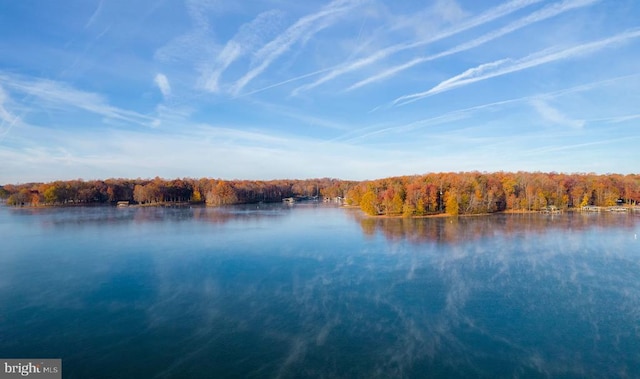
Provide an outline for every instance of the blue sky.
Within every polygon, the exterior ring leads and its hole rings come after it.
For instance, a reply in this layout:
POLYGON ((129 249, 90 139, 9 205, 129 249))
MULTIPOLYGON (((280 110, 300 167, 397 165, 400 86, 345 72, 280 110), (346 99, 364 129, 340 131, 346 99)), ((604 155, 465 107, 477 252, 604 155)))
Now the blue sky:
POLYGON ((351 0, 317 1, 266 0, 226 1, 207 0, 163 1, 77 0, 55 1, 2 1, 0 16, 0 183, 119 177, 201 177, 251 179, 334 177, 355 180, 444 171, 532 171, 637 173, 640 156, 640 1, 634 0, 451 0, 411 1, 351 0))

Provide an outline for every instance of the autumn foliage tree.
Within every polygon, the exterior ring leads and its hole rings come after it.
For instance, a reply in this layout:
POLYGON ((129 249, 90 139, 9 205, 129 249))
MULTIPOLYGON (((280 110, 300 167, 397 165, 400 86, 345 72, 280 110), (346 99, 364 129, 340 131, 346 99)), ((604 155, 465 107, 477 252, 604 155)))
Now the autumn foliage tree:
POLYGON ((640 201, 640 175, 632 174, 628 175, 612 174, 607 175, 546 173, 535 172, 495 173, 461 172, 457 173, 434 173, 356 182, 326 178, 302 180, 273 180, 267 181, 227 180, 203 178, 197 179, 185 178, 168 180, 157 177, 152 179, 113 179, 86 181, 81 180, 57 181, 46 183, 6 184, 0 187, 0 198, 10 205, 21 206, 104 204, 126 201, 139 204, 192 203, 205 202, 213 206, 230 204, 280 201, 284 198, 297 196, 304 197, 318 196, 346 198, 347 204, 360 207, 364 212, 372 215, 417 216, 443 213, 454 214, 475 214, 505 211, 538 211, 553 205, 561 209, 578 208, 589 205, 608 206, 620 204, 634 205, 640 201))
POLYGON ((464 172, 460 173, 436 173, 419 176, 397 177, 362 182, 350 188, 347 194, 348 204, 360 206, 366 213, 375 214, 414 216, 442 213, 454 215, 489 213, 505 211, 539 211, 551 206, 561 209, 578 208, 588 205, 609 206, 622 203, 635 205, 640 199, 640 175, 626 175, 566 174, 533 172, 497 173, 464 172), (369 195, 363 202, 364 194, 369 192, 376 194, 375 198, 369 195), (397 206, 402 199, 402 207, 397 206))
POLYGON ((379 208, 379 202, 376 195, 373 191, 369 190, 361 196, 360 204, 361 210, 370 215, 377 215, 380 213, 379 208))

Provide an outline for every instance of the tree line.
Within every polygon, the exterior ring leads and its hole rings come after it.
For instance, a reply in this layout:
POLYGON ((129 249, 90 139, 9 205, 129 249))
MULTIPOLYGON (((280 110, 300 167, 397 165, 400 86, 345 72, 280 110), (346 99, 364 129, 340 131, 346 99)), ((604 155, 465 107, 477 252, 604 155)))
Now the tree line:
POLYGON ((422 175, 395 177, 365 181, 349 181, 327 178, 320 179, 255 181, 247 180, 196 179, 188 178, 168 180, 159 178, 149 179, 113 179, 88 181, 78 180, 0 186, 0 195, 9 205, 22 206, 114 203, 121 201, 143 204, 182 203, 205 203, 212 206, 243 203, 274 202, 290 197, 305 197, 346 198, 347 204, 359 207, 369 215, 418 216, 446 213, 453 215, 491 213, 505 211, 539 211, 551 206, 561 209, 578 208, 589 205, 606 206, 625 204, 636 204, 640 199, 640 175, 605 174, 574 174, 527 172, 500 172, 492 173, 470 172, 434 173, 422 175))
POLYGON ((605 175, 587 174, 572 174, 529 172, 498 172, 494 173, 463 172, 459 173, 435 173, 417 176, 395 177, 357 183, 347 191, 347 199, 350 204, 359 206, 365 213, 372 215, 393 215, 416 216, 444 213, 454 215, 491 213, 505 211, 539 211, 552 206, 560 209, 577 208, 589 205, 602 206, 614 206, 622 203, 635 205, 640 199, 640 175, 630 175, 610 174, 605 175))
POLYGON ((12 184, 0 186, 0 198, 5 199, 8 205, 19 206, 67 205, 80 204, 106 204, 124 201, 140 204, 190 203, 205 203, 209 205, 222 205, 261 202, 276 202, 288 197, 310 197, 317 196, 331 197, 342 196, 351 182, 327 178, 303 180, 273 180, 269 181, 227 180, 203 178, 199 179, 188 178, 168 180, 157 177, 153 179, 114 179, 86 181, 82 180, 57 181, 45 183, 29 183, 17 185, 12 184))

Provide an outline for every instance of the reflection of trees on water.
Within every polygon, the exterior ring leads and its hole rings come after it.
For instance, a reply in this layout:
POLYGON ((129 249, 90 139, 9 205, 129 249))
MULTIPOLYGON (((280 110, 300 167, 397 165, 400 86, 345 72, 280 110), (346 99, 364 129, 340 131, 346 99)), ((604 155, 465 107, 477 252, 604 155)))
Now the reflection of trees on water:
MULTIPOLYGON (((191 271, 192 266, 168 262, 161 281, 165 292, 185 301, 185 305, 170 301, 151 315, 161 325, 172 322, 169 309, 189 309, 198 327, 188 342, 203 347, 188 360, 181 362, 182 366, 201 361, 212 351, 232 351, 227 362, 217 361, 218 367, 231 367, 242 376, 258 375, 288 377, 422 377, 427 371, 433 377, 590 377, 605 372, 621 377, 640 368, 636 342, 640 335, 635 325, 640 313, 640 282, 636 279, 640 266, 632 250, 638 218, 630 215, 496 215, 487 217, 418 219, 361 218, 357 212, 346 213, 361 225, 364 234, 385 236, 381 239, 365 238, 364 245, 349 245, 338 253, 328 253, 343 248, 336 242, 311 237, 286 251, 295 253, 285 255, 277 243, 268 256, 242 255, 243 247, 201 270, 191 271), (250 348, 240 343, 223 347, 220 341, 243 339, 250 348)), ((180 311, 175 318, 186 316, 180 311)))
POLYGON ((140 223, 155 222, 166 222, 195 221, 219 225, 226 224, 232 222, 258 222, 267 219, 280 217, 287 213, 288 209, 284 207, 267 206, 254 205, 240 206, 218 207, 194 206, 169 208, 153 207, 133 208, 134 221, 140 223))
POLYGON ((639 218, 635 215, 602 214, 598 215, 576 213, 550 216, 534 214, 489 216, 452 219, 390 219, 353 217, 359 222, 365 235, 379 235, 385 238, 386 245, 381 256, 370 258, 377 262, 375 277, 368 282, 372 287, 387 274, 395 274, 395 279, 375 292, 376 304, 384 304, 397 313, 398 322, 389 327, 389 334, 397 335, 397 341, 389 351, 389 357, 402 357, 397 362, 399 368, 411 369, 420 364, 443 369, 443 373, 460 377, 535 376, 592 377, 607 372, 614 377, 632 377, 628 374, 640 370, 637 321, 640 316, 640 284, 636 275, 640 269, 637 234, 639 218))
POLYGON ((168 223, 176 223, 194 221, 222 225, 231 222, 256 222, 281 217, 291 212, 290 208, 280 205, 251 204, 244 206, 212 207, 200 206, 172 206, 130 207, 120 208, 108 206, 83 206, 40 208, 10 208, 9 211, 19 216, 36 216, 34 220, 47 227, 64 227, 71 226, 75 227, 125 224, 168 223))
POLYGON ((389 218, 367 217, 360 213, 350 212, 350 217, 360 224, 363 233, 367 236, 381 235, 390 241, 408 241, 414 243, 453 243, 493 237, 499 235, 509 238, 523 234, 543 234, 551 230, 583 230, 592 229, 603 232, 610 228, 633 228, 640 218, 637 214, 581 213, 577 212, 558 215, 524 214, 498 214, 483 216, 456 217, 416 218, 389 218))
POLYGON ((282 205, 260 204, 249 204, 247 205, 240 205, 214 208, 208 207, 194 207, 192 210, 192 219, 215 224, 225 224, 229 222, 256 222, 281 217, 290 213, 292 209, 282 205))
MULTIPOLYGON (((94 309, 109 315, 109 325, 133 325, 135 342, 143 342, 155 348, 157 377, 202 376, 202 369, 214 377, 425 377, 527 377, 631 377, 640 370, 637 321, 640 317, 639 240, 634 239, 639 219, 636 215, 532 214, 451 218, 401 219, 362 217, 359 212, 298 213, 287 207, 270 206, 264 208, 159 208, 91 209, 52 212, 44 218, 59 225, 108 222, 125 225, 167 223, 149 240, 132 239, 111 249, 111 238, 102 239, 105 260, 79 259, 44 278, 65 282, 58 296, 34 297, 30 291, 19 294, 47 305, 47 316, 58 309, 60 314, 71 305, 82 307, 90 317, 94 309), (256 244, 244 226, 256 222, 268 226, 256 244), (283 231, 287 214, 301 226, 299 239, 283 231), (214 235, 202 231, 236 222, 238 226, 214 235), (355 233, 339 224, 348 216, 356 225, 355 233), (170 231, 182 225, 180 239, 170 239, 170 231), (358 223, 365 235, 383 237, 359 239, 358 223), (163 254, 140 255, 144 249, 163 254), (308 223, 312 220, 327 218, 327 223, 308 223)), ((36 290, 55 287, 35 275, 36 290)), ((113 340, 114 345, 92 344, 112 352, 125 343, 113 340)), ((96 342, 100 337, 83 331, 83 339, 96 342)), ((114 363, 122 357, 112 353, 114 363)))

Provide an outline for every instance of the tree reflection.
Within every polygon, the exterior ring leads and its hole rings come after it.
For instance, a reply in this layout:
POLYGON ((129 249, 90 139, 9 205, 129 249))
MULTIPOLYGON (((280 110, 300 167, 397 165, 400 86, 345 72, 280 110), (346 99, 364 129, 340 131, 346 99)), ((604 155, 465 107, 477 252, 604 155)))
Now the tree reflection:
POLYGON ((497 214, 480 216, 458 217, 404 218, 392 218, 370 217, 358 212, 350 212, 350 218, 359 223, 365 236, 372 237, 378 234, 390 241, 406 241, 417 244, 430 243, 454 243, 489 238, 499 235, 507 238, 516 236, 525 233, 530 234, 535 233, 542 234, 552 230, 564 229, 569 230, 581 230, 592 229, 605 230, 611 228, 627 228, 632 229, 639 218, 637 214, 612 214, 606 213, 600 214, 571 212, 559 215, 523 214, 497 214))

